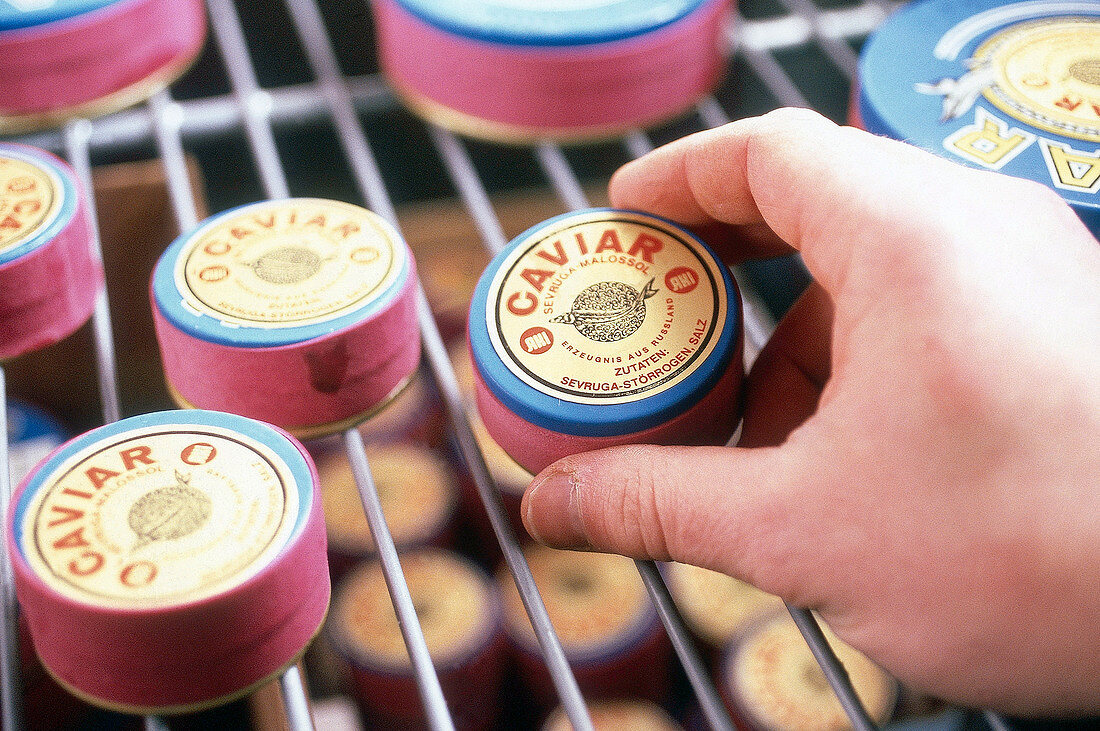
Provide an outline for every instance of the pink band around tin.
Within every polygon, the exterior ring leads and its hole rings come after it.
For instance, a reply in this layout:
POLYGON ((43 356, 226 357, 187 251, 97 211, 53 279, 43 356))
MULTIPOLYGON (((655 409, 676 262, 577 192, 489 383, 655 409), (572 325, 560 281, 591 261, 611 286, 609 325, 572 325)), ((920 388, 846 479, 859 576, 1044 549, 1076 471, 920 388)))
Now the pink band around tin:
MULTIPOLYGON (((94 308, 95 297, 103 281, 102 266, 93 259, 91 251, 91 231, 88 210, 83 195, 77 192, 75 209, 69 222, 51 239, 26 254, 0 265, 0 361, 16 357, 52 344, 70 335, 88 320, 94 308)), ((59 169, 66 171, 68 166, 53 157, 59 169)), ((73 177, 71 181, 78 192, 81 188, 73 177)), ((37 155, 47 154, 36 150, 37 155)))
POLYGON ((474 372, 477 406, 481 417, 492 438, 518 463, 533 474, 537 474, 557 460, 571 455, 608 447, 630 444, 691 445, 725 445, 733 429, 731 420, 735 418, 743 373, 741 359, 743 332, 739 332, 739 344, 727 369, 712 389, 697 403, 679 416, 655 427, 625 435, 613 436, 578 436, 551 431, 526 421, 507 408, 490 391, 475 367, 474 372))
MULTIPOLYGON (((296 660, 319 630, 327 613, 330 589, 326 565, 326 542, 319 490, 315 486, 308 517, 299 535, 261 572, 226 592, 198 601, 165 608, 129 609, 89 605, 69 598, 50 588, 31 568, 15 544, 12 530, 7 531, 7 548, 13 562, 19 598, 35 638, 35 648, 49 672, 71 692, 98 705, 132 713, 164 713, 187 712, 223 703, 250 691, 296 660)), ((290 440, 305 457, 316 486, 317 473, 303 447, 290 440)), ((30 477, 16 490, 17 501, 30 477)))
POLYGON ((375 5, 381 63, 391 82, 416 107, 446 126, 481 137, 522 139, 543 135, 567 137, 601 136, 638 126, 647 126, 682 113, 715 86, 724 69, 723 48, 729 13, 729 0, 715 0, 682 20, 652 32, 626 40, 566 48, 508 45, 474 40, 440 30, 408 13, 394 0, 379 0, 375 5))
POLYGON ((67 19, 32 27, 0 32, 0 55, 3 59, 4 73, 0 75, 0 117, 39 116, 83 107, 147 82, 167 83, 196 57, 203 44, 206 26, 204 6, 200 0, 123 0, 105 7, 67 19))
POLYGON ((220 410, 276 424, 306 439, 338 431, 369 416, 399 392, 415 372, 420 358, 420 342, 415 325, 417 281, 415 265, 411 258, 406 283, 388 306, 369 319, 354 326, 306 342, 267 348, 247 348, 228 346, 194 337, 174 327, 163 315, 154 300, 153 315, 166 377, 182 406, 220 410))

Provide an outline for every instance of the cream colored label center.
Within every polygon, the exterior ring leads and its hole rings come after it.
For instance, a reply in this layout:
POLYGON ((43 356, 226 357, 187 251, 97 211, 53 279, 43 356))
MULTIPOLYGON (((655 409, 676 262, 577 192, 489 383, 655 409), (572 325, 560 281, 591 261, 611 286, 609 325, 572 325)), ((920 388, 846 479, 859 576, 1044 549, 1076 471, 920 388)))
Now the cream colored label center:
POLYGON ((1058 18, 1025 23, 1013 26, 993 36, 975 51, 974 58, 980 65, 991 61, 996 82, 985 90, 985 95, 994 105, 1016 118, 1050 132, 1100 143, 1100 19, 1083 18, 1058 18))
POLYGON ((0 155, 0 253, 17 247, 48 226, 56 219, 63 202, 62 185, 53 172, 17 158, 0 155))
POLYGON ((277 555, 292 533, 299 506, 298 492, 288 466, 273 451, 254 440, 219 428, 184 425, 137 429, 83 450, 59 467, 29 505, 23 523, 25 553, 32 568, 54 589, 73 598, 111 606, 158 606, 198 599, 231 588, 257 573, 277 555))
POLYGON ((597 212, 573 216, 528 238, 506 259, 490 287, 487 308, 488 331, 495 350, 508 368, 527 384, 551 396, 576 403, 620 403, 638 400, 671 388, 688 376, 714 350, 729 306, 720 270, 697 242, 661 222, 638 214, 597 212))
POLYGON ((199 231, 177 262, 176 282, 187 306, 229 324, 271 328, 299 327, 333 319, 368 305, 397 279, 405 263, 405 251, 395 230, 379 216, 359 207, 335 201, 297 199, 250 206, 199 231))

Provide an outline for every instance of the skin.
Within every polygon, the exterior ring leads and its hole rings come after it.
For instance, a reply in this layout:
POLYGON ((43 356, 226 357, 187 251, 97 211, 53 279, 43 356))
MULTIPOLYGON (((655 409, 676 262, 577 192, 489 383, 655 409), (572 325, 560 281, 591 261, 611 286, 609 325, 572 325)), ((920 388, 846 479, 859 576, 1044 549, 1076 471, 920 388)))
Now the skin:
POLYGON ((812 608, 840 635, 906 683, 955 702, 1026 715, 1100 713, 1100 251, 1100 245, 1054 191, 1037 184, 958 166, 909 146, 834 124, 807 110, 782 110, 681 139, 622 168, 610 183, 613 204, 666 216, 704 233, 730 261, 800 251, 816 281, 783 320, 749 374, 741 446, 712 448, 631 446, 563 458, 537 476, 523 499, 524 523, 533 536, 549 545, 692 563, 733 575, 800 606, 812 608))

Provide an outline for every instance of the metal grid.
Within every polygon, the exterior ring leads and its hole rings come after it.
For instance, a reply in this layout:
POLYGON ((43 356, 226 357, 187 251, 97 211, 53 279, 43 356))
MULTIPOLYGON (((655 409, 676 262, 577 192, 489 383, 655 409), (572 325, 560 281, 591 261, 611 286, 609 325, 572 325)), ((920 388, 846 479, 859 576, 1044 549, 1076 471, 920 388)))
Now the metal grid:
MULTIPOLYGON (((174 216, 181 232, 196 227, 198 216, 185 165, 184 144, 226 132, 243 130, 266 198, 289 198, 289 185, 274 133, 274 125, 307 125, 326 119, 333 125, 359 194, 373 210, 400 227, 396 210, 364 129, 361 114, 394 108, 397 104, 377 74, 344 77, 316 0, 284 0, 315 80, 308 84, 261 89, 238 11, 231 0, 207 0, 213 37, 229 77, 231 93, 177 103, 167 91, 155 95, 147 105, 96 121, 74 120, 61 132, 26 136, 19 141, 64 153, 91 194, 90 152, 154 144, 166 170, 174 216)), ((881 22, 895 3, 889 0, 780 0, 776 15, 748 20, 740 16, 728 31, 735 61, 740 58, 778 106, 812 106, 776 56, 787 48, 810 47, 818 49, 850 85, 858 60, 850 41, 861 38, 881 22)), ((584 702, 473 435, 446 349, 422 291, 418 293, 418 315, 425 354, 446 406, 454 433, 533 625, 566 714, 576 729, 592 729, 584 702)), ((453 728, 372 479, 360 432, 349 428, 343 439, 409 652, 429 725, 434 729, 453 728)), ((654 563, 636 562, 642 578, 709 724, 717 730, 734 727, 654 563)), ((431 125, 426 131, 490 254, 500 251, 508 240, 465 141, 431 125)), ((875 728, 809 611, 788 607, 856 729, 875 728)), ((5 728, 20 728, 16 610, 10 563, 3 558, 4 644, 2 675, 5 728)), ((94 315, 95 351, 104 423, 119 419, 118 389, 106 291, 98 298, 94 315)), ((545 142, 532 148, 540 169, 565 208, 584 208, 588 202, 578 176, 562 147, 545 142)), ((745 298, 746 341, 750 360, 763 346, 775 325, 742 272, 737 273, 745 298)), ((295 666, 280 681, 287 716, 293 729, 313 728, 303 682, 295 666)), ((719 101, 709 96, 696 107, 696 129, 728 123, 730 116, 719 101)), ((654 147, 649 135, 637 130, 624 136, 620 143, 630 157, 638 157, 654 147)), ((0 508, 6 509, 9 498, 6 439, 0 446, 0 508)), ((160 728, 159 720, 149 717, 145 727, 160 728)), ((0 403, 4 396, 4 379, 0 369, 0 403)), ((0 409, 0 428, 6 433, 5 415, 0 409)))

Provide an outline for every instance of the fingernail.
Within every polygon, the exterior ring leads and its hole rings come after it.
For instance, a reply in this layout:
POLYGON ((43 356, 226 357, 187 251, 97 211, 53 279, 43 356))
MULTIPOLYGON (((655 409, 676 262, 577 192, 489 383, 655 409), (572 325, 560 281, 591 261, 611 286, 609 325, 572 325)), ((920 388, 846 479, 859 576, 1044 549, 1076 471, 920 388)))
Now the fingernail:
POLYGON ((581 525, 575 478, 574 473, 554 470, 538 477, 525 494, 523 505, 523 521, 527 530, 535 540, 554 547, 578 550, 589 547, 581 525))

